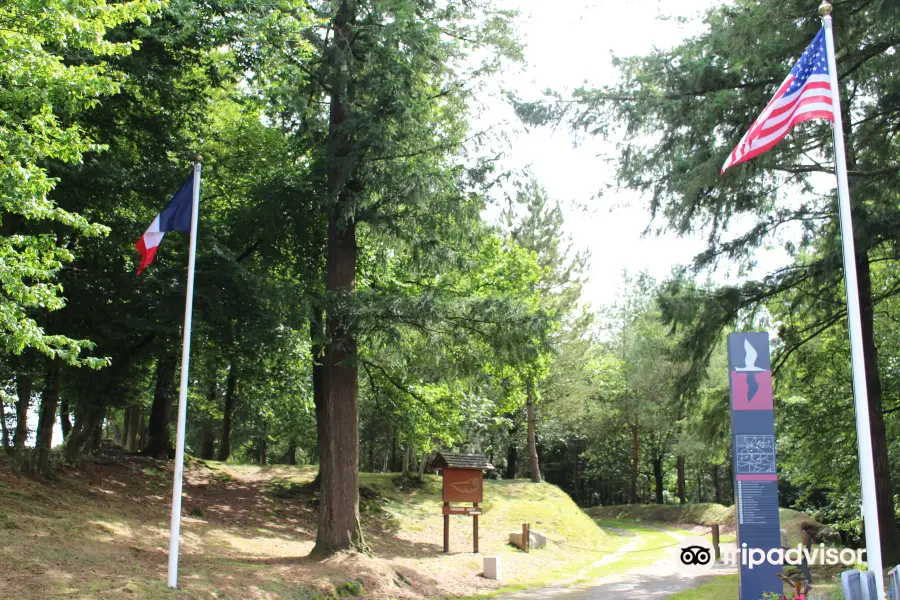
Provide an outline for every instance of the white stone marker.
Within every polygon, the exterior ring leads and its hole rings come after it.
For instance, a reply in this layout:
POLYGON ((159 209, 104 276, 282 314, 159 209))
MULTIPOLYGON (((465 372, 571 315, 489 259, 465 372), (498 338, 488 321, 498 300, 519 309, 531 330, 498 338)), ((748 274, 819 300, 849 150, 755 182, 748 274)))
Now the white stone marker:
POLYGON ((501 580, 501 556, 485 556, 483 562, 483 574, 486 579, 495 580, 501 580))

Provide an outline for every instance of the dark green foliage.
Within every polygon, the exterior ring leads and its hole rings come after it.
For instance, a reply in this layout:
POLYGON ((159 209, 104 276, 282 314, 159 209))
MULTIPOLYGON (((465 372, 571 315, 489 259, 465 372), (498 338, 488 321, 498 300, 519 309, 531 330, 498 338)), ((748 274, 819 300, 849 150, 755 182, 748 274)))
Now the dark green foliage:
MULTIPOLYGON (((786 431, 785 464, 798 463, 788 471, 805 490, 802 500, 845 515, 855 514, 855 492, 838 483, 827 464, 849 465, 840 475, 844 482, 855 482, 854 457, 847 348, 835 344, 846 336, 841 247, 834 195, 829 193, 832 152, 827 122, 804 123, 771 151, 720 175, 724 159, 758 115, 821 24, 814 5, 798 1, 733 2, 710 10, 705 16, 706 30, 668 50, 657 50, 648 55, 614 59, 620 75, 618 84, 596 89, 580 88, 567 103, 558 94, 538 103, 515 102, 521 117, 535 124, 563 120, 573 128, 595 136, 618 137, 617 174, 620 185, 644 193, 654 220, 648 230, 706 235, 708 249, 697 256, 691 269, 680 270, 661 288, 661 319, 679 339, 678 353, 691 361, 679 382, 678 392, 699 400, 699 415, 713 416, 710 428, 698 422, 691 428, 708 441, 707 433, 721 436, 723 404, 701 393, 708 367, 720 348, 723 332, 735 327, 769 327, 776 335, 773 364, 785 405, 779 431, 786 431), (693 281, 705 269, 739 263, 739 275, 749 272, 761 247, 782 239, 794 262, 755 281, 716 288, 693 281), (809 361, 814 357, 827 388, 822 387, 809 361), (825 439, 841 441, 824 449, 825 439)), ((900 95, 896 94, 898 8, 895 3, 859 1, 838 3, 833 13, 850 174, 859 289, 882 538, 888 554, 897 554, 893 508, 891 420, 891 359, 877 349, 889 339, 890 304, 899 290, 879 273, 879 264, 896 264, 898 257, 897 151, 895 134, 900 95)))

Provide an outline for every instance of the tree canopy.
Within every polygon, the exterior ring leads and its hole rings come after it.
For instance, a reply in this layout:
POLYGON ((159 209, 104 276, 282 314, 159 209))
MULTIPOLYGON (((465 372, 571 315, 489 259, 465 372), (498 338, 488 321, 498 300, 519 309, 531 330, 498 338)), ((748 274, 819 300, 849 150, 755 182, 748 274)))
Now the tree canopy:
MULTIPOLYGON (((203 162, 187 431, 187 451, 201 459, 319 465, 317 555, 367 548, 359 526, 359 470, 398 472, 411 487, 428 471, 437 450, 483 451, 498 468, 494 475, 557 483, 582 506, 635 502, 731 502, 732 459, 724 337, 731 330, 768 329, 773 339, 782 505, 808 510, 859 544, 858 495, 839 233, 829 179, 832 157, 826 123, 804 123, 771 152, 720 175, 721 164, 819 27, 817 14, 798 0, 729 3, 707 11, 703 31, 671 48, 614 60, 616 83, 511 102, 527 125, 565 124, 573 133, 614 140, 617 184, 642 195, 653 219, 648 230, 706 237, 707 250, 663 280, 631 272, 612 306, 591 307, 582 296, 590 258, 570 240, 565 207, 530 171, 508 171, 474 118, 481 87, 524 59, 514 13, 486 1, 363 0, 246 2, 12 0, 0 7, 0 414, 3 445, 20 471, 46 475, 109 444, 162 459, 172 455, 188 245, 183 236, 167 235, 152 266, 138 277, 134 243, 186 177, 197 154, 203 162), (792 262, 757 279, 747 278, 761 247, 783 244, 792 262), (737 284, 716 285, 710 271, 732 265, 741 274, 737 284)), ((900 379, 896 374, 898 222, 896 144, 898 8, 885 1, 847 0, 835 16, 848 146, 882 537, 896 542, 894 484, 900 476, 897 440, 900 379)))

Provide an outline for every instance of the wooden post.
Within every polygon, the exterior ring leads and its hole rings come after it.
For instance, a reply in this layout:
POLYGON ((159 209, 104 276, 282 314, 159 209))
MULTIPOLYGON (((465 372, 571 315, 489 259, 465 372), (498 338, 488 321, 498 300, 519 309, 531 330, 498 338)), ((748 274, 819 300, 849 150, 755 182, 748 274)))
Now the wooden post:
MULTIPOLYGON (((807 586, 811 585, 813 581, 812 573, 806 558, 806 553, 801 558, 802 562, 800 568, 805 580, 807 586)), ((808 551, 810 550, 812 541, 810 534, 804 531, 803 546, 808 551)))
POLYGON ((529 553, 529 545, 530 529, 529 524, 523 522, 522 527, 522 548, 524 552, 529 553))
POLYGON ((720 548, 720 535, 719 524, 713 524, 712 527, 712 545, 713 545, 715 561, 717 562, 721 559, 720 548))
POLYGON ((450 522, 449 507, 449 502, 444 502, 444 507, 445 509, 443 517, 444 521, 443 534, 443 553, 449 553, 449 526, 450 522))
MULTIPOLYGON (((473 553, 478 553, 479 551, 479 514, 473 514, 473 553)), ((479 504, 474 502, 473 507, 477 509, 479 504)))

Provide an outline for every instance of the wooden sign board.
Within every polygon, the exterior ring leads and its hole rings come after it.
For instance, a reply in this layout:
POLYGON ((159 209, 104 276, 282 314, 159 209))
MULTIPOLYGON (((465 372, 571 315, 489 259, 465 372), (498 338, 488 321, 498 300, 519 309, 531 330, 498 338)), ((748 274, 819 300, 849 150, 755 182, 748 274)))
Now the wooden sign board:
POLYGON ((443 502, 454 502, 481 503, 483 499, 483 474, 481 470, 443 468, 443 502))
POLYGON ((443 514, 448 515, 458 515, 475 516, 483 514, 483 509, 479 507, 456 506, 444 505, 443 510, 443 514))

